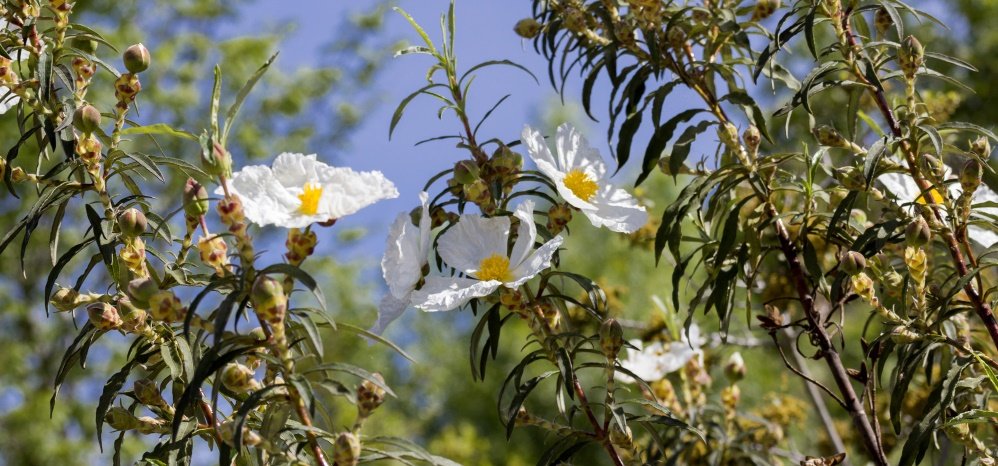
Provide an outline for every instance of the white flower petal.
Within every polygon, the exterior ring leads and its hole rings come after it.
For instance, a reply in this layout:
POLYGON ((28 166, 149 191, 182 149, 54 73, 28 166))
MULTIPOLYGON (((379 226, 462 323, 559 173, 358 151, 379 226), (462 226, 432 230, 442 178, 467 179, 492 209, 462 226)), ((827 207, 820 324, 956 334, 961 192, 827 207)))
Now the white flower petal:
POLYGON ((542 271, 550 267, 552 258, 555 253, 564 240, 559 234, 536 250, 520 264, 516 264, 512 271, 514 281, 504 284, 508 287, 513 288, 521 285, 535 276, 542 271))
POLYGON ((558 127, 556 142, 558 155, 557 159, 559 163, 558 168, 565 172, 575 169, 579 169, 594 177, 598 181, 604 179, 607 173, 606 166, 598 150, 591 147, 584 136, 569 124, 565 123, 558 127))
POLYGON ((460 307, 472 299, 487 296, 494 292, 502 283, 494 280, 486 281, 457 277, 429 276, 421 289, 414 292, 412 296, 412 302, 416 308, 430 312, 451 310, 460 307))
MULTIPOLYGON (((968 238, 972 240, 983 247, 988 248, 998 243, 998 234, 992 228, 981 226, 979 222, 978 224, 972 224, 968 226, 968 238)), ((994 203, 998 203, 998 193, 996 193, 988 187, 982 184, 977 188, 972 197, 972 204, 978 204, 987 202, 994 203)), ((976 213, 982 213, 991 216, 998 216, 998 207, 975 207, 971 210, 976 213)), ((990 217, 985 216, 980 216, 984 224, 993 226, 994 222, 990 217)))
MULTIPOLYGON (((299 203, 298 199, 281 185, 273 175, 269 167, 261 165, 246 166, 234 174, 228 181, 229 192, 239 197, 242 202, 245 215, 248 220, 262 226, 273 224, 284 226, 292 220, 291 211, 298 208, 299 203)), ((220 195, 224 194, 224 190, 220 187, 215 190, 215 194, 220 195)), ((294 227, 304 227, 306 224, 294 227)))
POLYGON ((409 306, 409 300, 410 296, 406 295, 402 298, 395 297, 390 292, 383 297, 378 306, 378 320, 368 331, 377 335, 382 335, 384 331, 390 323, 400 317, 409 306))
POLYGON ((581 210, 594 226, 603 226, 614 232, 632 233, 645 225, 648 220, 648 214, 645 208, 639 204, 637 200, 626 191, 608 186, 607 189, 602 190, 592 202, 594 209, 590 210, 585 209, 581 210))
POLYGON ((533 247, 536 237, 536 226, 534 222, 534 201, 528 200, 520 204, 513 214, 520 220, 518 228, 518 235, 510 254, 510 263, 512 267, 518 264, 525 260, 533 247))
POLYGON ((461 217, 457 224, 442 234, 439 240, 438 252, 443 260, 451 267, 470 275, 477 271, 482 260, 494 254, 506 257, 507 243, 510 227, 509 217, 500 217, 484 218, 476 214, 469 214, 461 217))
POLYGON ((545 162, 549 167, 557 168, 557 163, 548 146, 541 132, 527 125, 525 125, 521 135, 521 141, 528 151, 528 155, 540 166, 540 162, 545 162))
POLYGON ((4 86, 0 86, 0 114, 4 114, 16 106, 20 101, 20 96, 12 93, 9 88, 4 86))

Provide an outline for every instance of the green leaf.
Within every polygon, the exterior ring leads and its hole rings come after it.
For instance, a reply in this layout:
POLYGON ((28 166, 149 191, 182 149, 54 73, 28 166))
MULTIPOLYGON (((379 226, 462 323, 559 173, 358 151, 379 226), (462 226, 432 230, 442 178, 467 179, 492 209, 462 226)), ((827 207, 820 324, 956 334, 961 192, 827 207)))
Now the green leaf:
POLYGON ((229 133, 237 115, 246 98, 261 78, 268 70, 280 52, 274 54, 259 68, 258 68, 250 78, 237 93, 235 100, 228 110, 226 116, 220 141, 221 146, 225 146, 229 133))
POLYGON ((447 88, 444 85, 436 83, 431 83, 408 95, 401 101, 393 114, 389 130, 389 139, 391 139, 395 128, 401 119, 405 109, 412 100, 419 95, 425 93, 431 89, 438 87, 447 88))
POLYGON ((157 123, 149 125, 129 127, 121 130, 120 134, 123 136, 136 135, 162 135, 195 141, 199 139, 193 134, 184 130, 174 128, 167 124, 163 123, 157 123))
POLYGON ((393 7, 393 10, 401 14, 410 24, 422 39, 427 47, 429 48, 432 54, 442 61, 444 60, 440 56, 433 42, 425 31, 406 11, 399 7, 393 7))

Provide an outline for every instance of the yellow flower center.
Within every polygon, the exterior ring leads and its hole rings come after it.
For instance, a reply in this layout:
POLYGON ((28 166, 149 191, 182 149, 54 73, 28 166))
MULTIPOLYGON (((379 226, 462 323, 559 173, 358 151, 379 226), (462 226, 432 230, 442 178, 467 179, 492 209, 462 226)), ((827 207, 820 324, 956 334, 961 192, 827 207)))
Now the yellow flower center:
POLYGON ((477 279, 484 281, 495 280, 503 282, 509 282, 513 280, 513 277, 509 267, 509 258, 498 254, 493 254, 481 260, 479 267, 479 271, 475 274, 477 279))
POLYGON ((563 181, 566 187, 572 191, 576 196, 585 201, 590 201, 595 195, 598 189, 598 185, 594 179, 579 169, 573 169, 567 173, 563 181))
POLYGON ((313 215, 317 214, 319 202, 323 189, 320 185, 313 183, 306 183, 303 187, 303 193, 297 196, 301 203, 299 210, 303 215, 313 215))

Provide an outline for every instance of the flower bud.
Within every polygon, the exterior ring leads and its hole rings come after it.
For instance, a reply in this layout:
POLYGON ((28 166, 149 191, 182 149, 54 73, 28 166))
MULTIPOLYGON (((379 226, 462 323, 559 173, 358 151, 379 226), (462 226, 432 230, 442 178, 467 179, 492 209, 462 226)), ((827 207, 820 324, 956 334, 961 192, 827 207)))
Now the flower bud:
POLYGON ((605 357, 609 360, 614 360, 619 352, 623 345, 623 330, 619 322, 616 319, 610 318, 603 321, 599 329, 600 347, 605 357))
POLYGON ((157 419, 149 416, 143 416, 136 418, 137 424, 135 429, 141 434, 148 435, 158 433, 163 433, 163 429, 165 425, 165 421, 161 419, 157 419))
POLYGON ((543 27, 539 22, 532 18, 524 18, 517 22, 514 28, 515 33, 521 37, 527 39, 533 39, 539 34, 543 27))
MULTIPOLYGON (((218 426, 218 431, 222 441, 231 446, 234 446, 234 438, 235 422, 230 420, 225 422, 218 426)), ((246 446, 255 446, 260 444, 263 440, 261 436, 244 425, 242 429, 242 444, 246 446)), ((298 463, 289 463, 293 465, 298 463)))
POLYGON ((118 215, 118 222, 122 235, 130 239, 136 238, 145 232, 147 227, 147 220, 145 216, 140 210, 134 208, 130 208, 118 215))
POLYGON ((865 269, 866 265, 866 260, 862 253, 855 251, 847 251, 841 258, 839 264, 841 269, 846 273, 850 275, 857 275, 865 269))
POLYGON ((613 445, 625 450, 630 450, 633 445, 633 437, 632 432, 629 426, 625 426, 624 430, 621 430, 617 423, 614 422, 611 427, 609 437, 610 441, 613 445))
POLYGON ((812 130, 814 136, 819 143, 824 146, 841 148, 840 147, 848 147, 848 142, 837 130, 830 126, 826 125, 819 125, 812 130))
MULTIPOLYGON (((365 380, 357 387, 357 404, 360 417, 366 418, 381 405, 384 403, 386 396, 386 390, 380 386, 369 380, 365 380)), ((385 380, 378 372, 371 375, 383 385, 385 380)))
POLYGON ((133 391, 136 398, 139 402, 147 406, 154 407, 166 406, 166 403, 162 396, 157 384, 153 381, 149 379, 138 379, 133 384, 133 391))
POLYGON ((356 435, 350 432, 343 432, 335 439, 334 446, 334 464, 338 466, 355 466, 358 464, 361 452, 361 445, 360 441, 356 435))
POLYGON ((129 282, 125 290, 127 295, 139 306, 146 307, 154 294, 159 291, 159 287, 154 281, 149 278, 136 278, 129 282))
POLYGON ((175 295, 172 291, 166 290, 162 290, 154 294, 149 300, 149 314, 156 320, 168 323, 180 321, 184 319, 187 313, 186 307, 182 305, 180 298, 175 295))
POLYGON ((930 241, 932 236, 930 227, 926 221, 920 216, 913 219, 911 223, 908 224, 905 231, 905 238, 908 245, 914 247, 920 247, 926 244, 930 241))
POLYGON ((761 134, 758 128, 753 125, 749 125, 743 133, 742 136, 742 140, 746 147, 753 151, 757 149, 761 142, 761 134))
POLYGON ((200 258, 204 264, 215 269, 216 274, 220 276, 224 275, 227 269, 228 264, 227 245, 223 237, 216 234, 200 238, 198 242, 198 249, 200 258))
POLYGON ((99 42, 95 40, 84 37, 74 37, 70 42, 71 46, 81 51, 92 55, 96 52, 99 46, 99 42))
POLYGON ((473 183, 479 179, 480 173, 479 165, 473 160, 461 160, 455 164, 453 171, 454 178, 459 184, 466 185, 473 183))
POLYGON ((509 176, 517 173, 522 169, 523 161, 523 157, 518 153, 511 150, 508 146, 502 145, 493 155, 490 165, 496 173, 502 176, 509 176))
POLYGON ((248 367, 242 364, 233 362, 226 365, 223 370, 221 379, 223 386, 236 393, 245 393, 249 391, 258 389, 260 385, 254 378, 254 371, 248 367))
POLYGON ((895 24, 887 9, 881 6, 876 12, 874 18, 874 25, 880 36, 884 36, 887 32, 895 24))
POLYGON ((773 12, 780 7, 780 0, 758 0, 753 10, 752 21, 759 21, 767 18, 772 15, 773 12))
POLYGON ((476 204, 488 204, 492 199, 490 190, 488 185, 483 179, 479 179, 471 183, 463 186, 463 191, 467 200, 476 204))
POLYGON ((990 143, 988 137, 982 136, 975 140, 970 143, 970 151, 975 154, 979 157, 985 159, 989 159, 991 152, 991 148, 990 143))
POLYGON ((138 74, 148 69, 151 60, 149 51, 147 49, 143 44, 139 43, 127 48, 123 54, 123 62, 126 69, 133 74, 138 74))
POLYGON ((116 308, 109 304, 100 302, 91 304, 87 308, 87 312, 91 323, 99 330, 111 330, 120 327, 122 323, 121 319, 116 308))
POLYGON ((553 234, 557 234, 571 221, 573 216, 572 209, 566 202, 562 204, 556 204, 551 207, 548 212, 548 216, 547 229, 553 234))
POLYGON ((736 150, 739 145, 738 138, 738 131, 736 126, 730 122, 726 122, 720 125, 719 125, 717 130, 719 139, 725 146, 732 150, 736 150))
POLYGON ((78 299, 80 295, 75 289, 71 288, 60 287, 50 298, 50 302, 57 310, 65 312, 71 311, 79 306, 78 299))
POLYGON ((148 314, 146 310, 138 308, 132 303, 130 299, 126 297, 121 297, 118 302, 118 306, 122 321, 121 330, 130 333, 140 333, 145 330, 148 314))
POLYGON ((961 171, 959 181, 965 193, 969 194, 974 192, 981 183, 983 174, 983 165, 975 158, 971 158, 964 165, 961 171))
POLYGON ((188 178, 183 191, 183 199, 185 214, 192 217, 196 218, 206 214, 210 207, 208 199, 208 193, 204 186, 192 178, 188 178))
POLYGON ((440 207, 436 207, 430 211, 431 221, 431 228, 437 228, 441 226, 446 222, 450 221, 450 217, 447 211, 440 207))
POLYGON ((100 128, 102 119, 101 112, 91 105, 83 105, 75 110, 73 117, 73 124, 76 129, 87 135, 91 134, 100 128))
POLYGON ((915 37, 908 35, 902 42, 898 50, 898 63, 907 78, 910 79, 914 77, 923 64, 924 60, 924 48, 915 37))
POLYGON ((232 162, 231 157, 225 149, 217 142, 213 142, 207 152, 203 151, 201 159, 202 163, 202 167, 204 171, 213 177, 217 177, 221 176, 227 178, 231 177, 232 171, 232 162))
POLYGON ((890 338, 899 344, 909 344, 917 342, 922 339, 922 335, 915 331, 901 326, 898 326, 893 328, 890 334, 890 338))
POLYGON ((285 294, 283 284, 279 281, 267 275, 261 275, 256 280, 251 291, 250 299, 258 316, 264 320, 272 324, 279 324, 283 322, 287 309, 287 298, 285 294))
POLYGON ((850 166, 834 169, 834 177, 842 186, 851 191, 864 191, 867 189, 865 176, 861 168, 850 166))
POLYGON ((740 353, 736 351, 729 357, 724 370, 726 376, 730 382, 735 383, 743 379, 746 373, 746 367, 743 358, 740 353))
POLYGON ((502 305, 511 310, 518 310, 523 309, 524 303, 522 294, 519 290, 510 288, 502 287, 499 294, 499 300, 502 305))
POLYGON ((122 431, 130 430, 136 428, 138 424, 138 420, 131 412, 124 408, 119 406, 114 406, 108 410, 104 417, 106 423, 115 430, 122 431))

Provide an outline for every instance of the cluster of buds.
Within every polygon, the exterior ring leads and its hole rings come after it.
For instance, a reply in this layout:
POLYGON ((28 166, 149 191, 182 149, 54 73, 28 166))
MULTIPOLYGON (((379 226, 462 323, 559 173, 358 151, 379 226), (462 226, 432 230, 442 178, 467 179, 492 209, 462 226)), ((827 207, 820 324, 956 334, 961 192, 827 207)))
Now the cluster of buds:
POLYGON ((69 15, 72 10, 73 4, 70 0, 49 0, 49 5, 54 15, 54 21, 58 30, 63 33, 69 24, 69 15))
POLYGON ((141 84, 137 75, 142 72, 148 69, 151 60, 149 52, 143 44, 139 43, 131 46, 126 49, 123 55, 123 62, 127 72, 122 74, 114 83, 115 90, 115 94, 117 101, 116 108, 120 120, 127 111, 129 106, 141 90, 141 84))
POLYGON ((229 264, 227 255, 228 249, 227 244, 222 236, 216 234, 212 234, 200 238, 198 242, 198 248, 201 260, 206 265, 213 268, 218 276, 223 276, 227 273, 229 264))
POLYGON ((902 42, 898 50, 898 63, 907 80, 912 81, 924 62, 924 51, 923 47, 917 39, 913 36, 908 36, 902 42))
POLYGON ((97 329, 106 331, 118 328, 122 325, 122 320, 116 308, 110 304, 101 302, 91 304, 87 308, 88 317, 91 323, 97 329))
POLYGON ((359 419, 365 419, 371 415, 375 410, 383 404, 386 398, 386 390, 382 387, 385 381, 380 373, 375 373, 371 375, 380 385, 370 380, 365 380, 358 385, 357 390, 357 406, 359 419))
POLYGON ((95 133, 101 128, 101 113, 94 107, 90 105, 82 105, 76 109, 73 115, 73 125, 81 134, 76 143, 75 152, 91 175, 98 191, 103 191, 104 181, 100 173, 100 164, 102 157, 102 145, 95 133))
POLYGON ((551 234, 555 235, 561 232, 573 218, 572 207, 566 203, 558 203, 549 208, 548 215, 547 227, 551 234))
POLYGON ((746 166, 754 166, 753 162, 749 157, 747 152, 740 142, 737 127, 733 124, 729 122, 724 122, 718 126, 718 137, 722 144, 727 148, 729 152, 735 155, 738 159, 740 163, 746 166))
POLYGON ((255 378, 254 370, 247 366, 236 362, 226 364, 222 372, 221 381, 224 387, 233 392, 239 394, 246 393, 260 389, 260 384, 255 378))
MULTIPOLYGON (((72 66, 75 76, 74 80, 75 86, 76 98, 82 100, 85 96, 96 70, 95 64, 90 60, 81 56, 73 57, 72 66)), ((92 40, 80 41, 73 40, 73 46, 85 52, 92 53, 96 51, 97 46, 97 42, 92 40)))
POLYGON ((124 246, 119 255, 130 271, 137 277, 148 277, 148 271, 146 265, 146 252, 144 242, 140 236, 146 231, 147 225, 147 220, 144 214, 136 208, 130 208, 122 212, 118 217, 118 224, 121 235, 124 241, 124 246))
POLYGON ((308 257, 313 254, 317 241, 317 236, 310 228, 306 231, 297 228, 293 228, 289 230, 286 242, 287 254, 286 252, 285 257, 290 265, 298 266, 308 257))
POLYGON ((248 233, 248 225, 245 220, 245 214, 241 200, 236 196, 227 196, 219 201, 216 208, 223 224, 227 225, 229 231, 235 237, 239 258, 244 268, 250 268, 253 262, 255 255, 255 250, 251 238, 248 233))
POLYGON ((928 272, 928 261, 924 249, 910 246, 905 248, 904 255, 904 260, 909 272, 914 288, 914 294, 916 301, 924 301, 925 285, 928 272))
POLYGON ((497 207, 495 201, 498 194, 497 190, 501 190, 507 195, 512 188, 512 179, 521 171, 523 160, 521 155, 511 150, 506 145, 501 145, 493 154, 491 158, 482 161, 470 160, 463 160, 456 163, 449 184, 453 190, 462 194, 466 200, 475 204, 484 212, 488 214, 494 213, 497 207))

